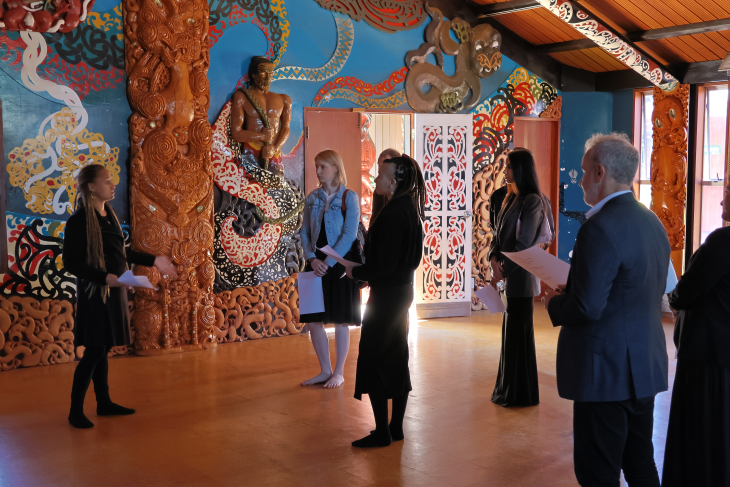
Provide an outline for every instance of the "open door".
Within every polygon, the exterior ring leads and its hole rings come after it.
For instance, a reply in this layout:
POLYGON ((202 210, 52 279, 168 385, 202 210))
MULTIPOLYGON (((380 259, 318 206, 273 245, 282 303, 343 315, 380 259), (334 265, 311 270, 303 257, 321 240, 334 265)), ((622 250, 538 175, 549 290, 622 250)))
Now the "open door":
POLYGON ((346 109, 335 109, 305 108, 305 173, 305 191, 307 195, 319 186, 314 163, 314 158, 319 152, 329 149, 337 151, 343 159, 347 181, 347 187, 358 194, 358 201, 361 201, 362 192, 361 181, 362 163, 361 158, 362 152, 360 114, 346 109))
MULTIPOLYGON (((548 249, 549 254, 558 255, 559 190, 559 167, 560 119, 524 117, 516 117, 514 125, 514 146, 528 148, 534 156, 539 184, 542 191, 550 201, 555 227, 556 237, 548 249)), ((545 292, 548 288, 545 283, 541 281, 541 294, 545 292)), ((540 300, 539 295, 535 300, 540 300)))
POLYGON ((557 256, 558 246, 559 182, 559 153, 560 119, 525 117, 515 117, 514 128, 514 147, 521 147, 529 149, 534 157, 538 179, 542 192, 549 198, 555 225, 556 237, 548 249, 551 254, 557 256))
POLYGON ((416 151, 414 155, 422 170, 427 190, 424 227, 425 238, 422 260, 416 275, 416 301, 417 317, 424 318, 467 316, 471 314, 472 186, 472 115, 451 115, 417 114, 415 120, 416 151))

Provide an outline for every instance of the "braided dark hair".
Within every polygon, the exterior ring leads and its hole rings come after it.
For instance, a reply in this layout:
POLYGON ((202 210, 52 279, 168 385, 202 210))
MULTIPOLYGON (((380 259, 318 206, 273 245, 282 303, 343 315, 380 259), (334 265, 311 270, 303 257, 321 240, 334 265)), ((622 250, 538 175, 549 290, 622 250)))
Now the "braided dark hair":
POLYGON ((417 162, 406 154, 401 156, 387 159, 382 163, 390 163, 395 164, 395 171, 396 189, 391 200, 403 196, 410 196, 421 221, 425 219, 425 210, 426 190, 424 178, 417 162))

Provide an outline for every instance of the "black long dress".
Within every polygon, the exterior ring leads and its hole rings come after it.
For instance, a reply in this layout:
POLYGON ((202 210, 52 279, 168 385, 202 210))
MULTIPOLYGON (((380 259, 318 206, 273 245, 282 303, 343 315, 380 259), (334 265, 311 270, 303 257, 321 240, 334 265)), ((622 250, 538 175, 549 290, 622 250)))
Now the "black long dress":
POLYGON ((408 311, 413 299, 413 283, 414 273, 421 259, 424 235, 417 211, 410 197, 405 196, 394 199, 386 204, 371 225, 365 243, 365 264, 353 269, 353 278, 369 282, 370 294, 363 321, 356 372, 355 398, 359 399, 371 391, 384 392, 386 398, 400 397, 412 390, 408 365, 409 353, 407 339, 408 311))
POLYGON ((669 303, 678 313, 674 336, 674 342, 678 349, 678 359, 672 395, 663 470, 662 486, 667 487, 730 486, 730 352, 730 252, 730 226, 713 231, 690 259, 688 267, 676 287, 669 295, 669 303))
POLYGON ((121 228, 114 222, 108 210, 106 216, 102 216, 95 210, 101 230, 106 272, 92 267, 86 263, 87 244, 86 211, 82 206, 68 220, 65 230, 63 249, 63 262, 67 271, 77 277, 77 304, 74 342, 75 346, 96 347, 107 347, 129 345, 131 341, 126 287, 109 288, 109 294, 105 304, 98 290, 90 295, 88 289, 89 283, 105 285, 108 272, 120 277, 127 269, 127 263, 149 266, 154 266, 155 256, 127 249, 125 260, 124 238, 121 228))
MULTIPOLYGON (((361 325, 361 311, 360 288, 354 280, 346 276, 341 277, 345 272, 345 267, 337 262, 333 267, 329 268, 322 278, 323 297, 325 311, 318 313, 301 314, 300 323, 352 324, 361 325)), ((326 230, 326 225, 322 224, 316 244, 315 257, 323 261, 328 257, 318 249, 328 245, 326 230)), ((354 254, 358 251, 350 249, 343 258, 357 263, 359 257, 354 254)), ((307 263, 306 271, 312 271, 311 264, 307 263)))

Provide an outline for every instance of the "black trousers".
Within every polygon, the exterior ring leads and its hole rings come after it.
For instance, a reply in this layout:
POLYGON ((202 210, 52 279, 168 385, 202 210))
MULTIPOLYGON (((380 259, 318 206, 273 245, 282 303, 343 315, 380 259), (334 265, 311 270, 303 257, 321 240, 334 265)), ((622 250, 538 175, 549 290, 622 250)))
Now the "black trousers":
POLYGON ((653 428, 654 396, 652 397, 611 402, 574 402, 574 465, 576 477, 582 487, 618 487, 620 483, 620 473, 623 468, 625 478, 630 487, 659 487, 659 479, 654 457, 652 438, 653 428))

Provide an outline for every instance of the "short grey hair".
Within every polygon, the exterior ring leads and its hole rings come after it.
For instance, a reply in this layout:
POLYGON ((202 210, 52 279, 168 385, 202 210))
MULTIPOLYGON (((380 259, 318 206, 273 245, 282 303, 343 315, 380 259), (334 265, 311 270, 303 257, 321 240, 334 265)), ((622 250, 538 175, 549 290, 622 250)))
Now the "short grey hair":
POLYGON ((615 133, 605 134, 597 133, 590 137, 585 144, 585 154, 592 150, 592 158, 593 162, 602 164, 610 175, 619 183, 629 185, 633 183, 639 164, 639 152, 633 145, 626 134, 622 133, 615 133))

